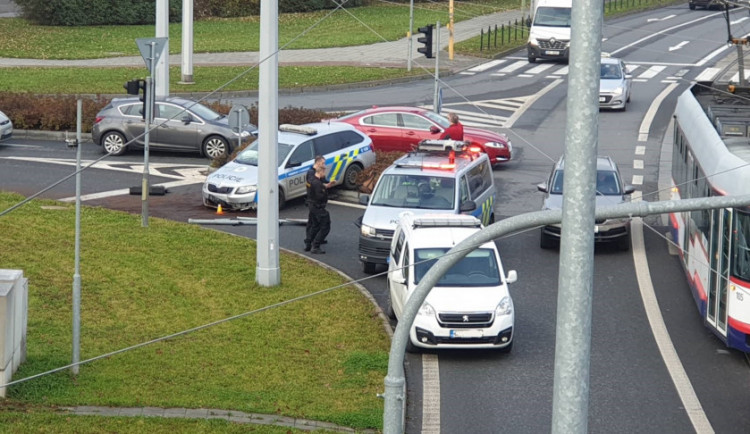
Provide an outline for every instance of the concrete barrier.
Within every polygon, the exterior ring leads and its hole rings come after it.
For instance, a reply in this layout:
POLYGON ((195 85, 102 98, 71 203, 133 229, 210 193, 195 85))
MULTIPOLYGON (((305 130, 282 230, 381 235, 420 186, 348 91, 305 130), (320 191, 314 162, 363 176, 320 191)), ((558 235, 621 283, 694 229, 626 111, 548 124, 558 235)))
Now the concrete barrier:
POLYGON ((28 281, 23 276, 23 271, 17 270, 0 269, 0 397, 5 398, 7 391, 4 385, 11 381, 12 375, 25 360, 26 356, 26 344, 28 297, 28 281))

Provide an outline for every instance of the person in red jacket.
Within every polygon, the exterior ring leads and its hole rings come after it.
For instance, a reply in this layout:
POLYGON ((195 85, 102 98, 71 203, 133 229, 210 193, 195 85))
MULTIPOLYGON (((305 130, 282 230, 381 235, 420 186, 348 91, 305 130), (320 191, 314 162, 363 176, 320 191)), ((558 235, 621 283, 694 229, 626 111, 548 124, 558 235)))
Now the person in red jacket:
POLYGON ((447 139, 458 141, 463 141, 463 125, 459 121, 458 115, 454 113, 449 113, 448 118, 451 124, 444 132, 440 139, 444 140, 447 139))

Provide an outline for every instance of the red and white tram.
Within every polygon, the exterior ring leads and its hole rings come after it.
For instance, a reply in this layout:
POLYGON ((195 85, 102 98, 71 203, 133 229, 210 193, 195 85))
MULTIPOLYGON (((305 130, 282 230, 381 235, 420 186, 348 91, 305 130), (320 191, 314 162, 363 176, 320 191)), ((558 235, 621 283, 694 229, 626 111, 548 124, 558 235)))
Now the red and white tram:
MULTIPOLYGON (((712 210, 672 213, 670 217, 672 239, 679 247, 680 257, 700 313, 706 325, 729 347, 750 353, 750 232, 750 208, 726 208, 712 210)), ((725 89, 697 83, 679 97, 674 114, 675 123, 672 162, 672 199, 678 199, 724 195, 742 195, 750 193, 750 94, 742 96, 729 94, 725 89)))

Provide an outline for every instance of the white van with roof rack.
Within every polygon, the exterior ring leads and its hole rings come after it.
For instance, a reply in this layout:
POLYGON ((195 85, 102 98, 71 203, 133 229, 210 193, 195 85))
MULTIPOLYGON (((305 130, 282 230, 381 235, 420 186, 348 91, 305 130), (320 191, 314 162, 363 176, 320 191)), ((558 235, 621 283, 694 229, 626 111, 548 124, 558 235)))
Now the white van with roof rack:
MULTIPOLYGON (((496 349, 509 352, 513 346, 514 306, 507 285, 517 280, 516 270, 511 270, 505 275, 498 250, 494 242, 490 241, 477 247, 449 269, 429 292, 414 321, 407 346, 408 352, 418 349, 461 348, 496 349)), ((389 296, 388 315, 393 319, 401 319, 406 302, 413 294, 418 284, 435 262, 461 241, 481 230, 483 225, 477 218, 468 215, 440 214, 415 215, 411 212, 404 212, 400 214, 391 245, 387 284, 389 296)))
POLYGON ((432 140, 421 142, 418 149, 405 155, 397 160, 382 173, 371 195, 362 195, 359 201, 367 207, 360 221, 359 258, 366 273, 373 274, 378 265, 387 263, 391 240, 401 212, 410 210, 415 214, 439 213, 468 214, 478 218, 485 226, 494 223, 494 206, 496 194, 491 164, 486 154, 472 150, 461 142, 432 140))

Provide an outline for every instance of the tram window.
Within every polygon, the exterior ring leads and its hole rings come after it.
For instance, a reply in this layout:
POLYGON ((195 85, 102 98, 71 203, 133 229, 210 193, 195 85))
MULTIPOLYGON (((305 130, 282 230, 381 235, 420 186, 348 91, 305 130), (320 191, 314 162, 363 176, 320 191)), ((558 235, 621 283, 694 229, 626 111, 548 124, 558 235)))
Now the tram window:
POLYGON ((750 214, 745 212, 736 212, 734 218, 735 223, 732 262, 733 262, 732 271, 733 276, 745 281, 750 281, 750 214))

